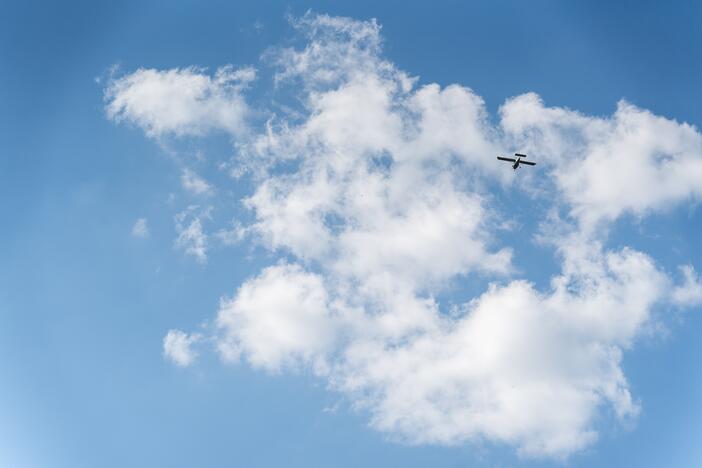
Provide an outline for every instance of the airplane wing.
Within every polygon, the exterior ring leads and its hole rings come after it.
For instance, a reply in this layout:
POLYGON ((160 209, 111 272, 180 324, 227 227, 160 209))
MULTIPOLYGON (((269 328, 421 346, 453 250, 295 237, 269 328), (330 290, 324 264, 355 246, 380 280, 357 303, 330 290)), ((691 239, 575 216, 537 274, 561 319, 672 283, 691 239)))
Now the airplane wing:
POLYGON ((512 162, 516 162, 516 160, 511 158, 499 157, 498 155, 497 159, 499 160, 512 162))
POLYGON ((534 162, 526 161, 524 160, 520 160, 520 165, 523 164, 533 166, 537 164, 534 162))

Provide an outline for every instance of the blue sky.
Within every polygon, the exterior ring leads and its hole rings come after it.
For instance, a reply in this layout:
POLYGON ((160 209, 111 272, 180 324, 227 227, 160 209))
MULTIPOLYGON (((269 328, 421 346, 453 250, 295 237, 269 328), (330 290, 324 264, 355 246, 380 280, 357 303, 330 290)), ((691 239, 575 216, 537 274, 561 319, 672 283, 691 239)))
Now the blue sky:
POLYGON ((694 4, 507 2, 266 3, 73 3, 26 2, 5 5, 0 20, 0 208, 4 222, 0 260, 0 465, 9 467, 370 466, 694 466, 702 457, 698 443, 702 404, 699 234, 702 222, 697 204, 702 195, 699 90, 700 6, 694 4), (494 159, 495 151, 524 150, 540 164, 514 172, 494 159), (269 120, 273 137, 263 138, 269 120))

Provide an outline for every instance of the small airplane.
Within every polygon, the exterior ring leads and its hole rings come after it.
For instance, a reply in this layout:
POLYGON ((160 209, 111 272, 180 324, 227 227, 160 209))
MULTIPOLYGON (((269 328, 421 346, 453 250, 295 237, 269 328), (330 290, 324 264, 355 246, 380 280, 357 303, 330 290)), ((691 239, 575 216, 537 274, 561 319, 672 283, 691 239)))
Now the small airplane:
POLYGON ((521 159, 527 157, 525 154, 515 153, 516 159, 497 156, 498 161, 499 160, 511 162, 513 163, 512 167, 515 171, 520 165, 520 164, 533 166, 537 163, 521 159))

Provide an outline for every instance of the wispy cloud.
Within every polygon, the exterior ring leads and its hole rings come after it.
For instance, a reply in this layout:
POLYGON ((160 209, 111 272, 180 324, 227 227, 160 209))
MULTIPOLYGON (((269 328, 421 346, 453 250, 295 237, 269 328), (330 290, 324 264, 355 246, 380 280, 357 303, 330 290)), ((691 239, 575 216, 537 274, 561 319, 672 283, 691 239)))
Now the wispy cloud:
POLYGON ((148 238, 150 234, 146 218, 138 218, 132 228, 131 233, 133 237, 142 238, 148 238))
POLYGON ((677 286, 672 292, 673 301, 678 304, 684 306, 694 306, 702 304, 702 281, 692 265, 682 265, 680 269, 684 277, 684 281, 682 285, 677 286))
POLYGON ((181 183, 184 189, 196 195, 203 195, 208 196, 214 193, 212 186, 208 182, 193 171, 187 168, 182 170, 181 179, 181 183))
POLYGON ((209 246, 208 236, 203 229, 203 221, 211 218, 210 217, 211 208, 201 208, 194 204, 175 216, 175 225, 177 236, 175 243, 176 248, 183 250, 185 254, 193 256, 199 263, 203 264, 207 262, 207 253, 209 246))

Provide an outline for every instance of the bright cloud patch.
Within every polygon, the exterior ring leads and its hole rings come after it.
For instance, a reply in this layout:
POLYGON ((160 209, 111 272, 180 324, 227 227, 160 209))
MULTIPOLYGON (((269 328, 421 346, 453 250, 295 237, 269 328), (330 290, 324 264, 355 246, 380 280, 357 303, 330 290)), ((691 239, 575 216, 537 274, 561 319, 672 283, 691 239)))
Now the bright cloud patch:
POLYGON ((278 265, 264 270, 260 276, 243 284, 234 299, 222 301, 217 323, 226 333, 218 345, 225 360, 236 360, 242 352, 253 365, 274 371, 280 370, 283 366, 310 363, 323 354, 335 340, 335 324, 330 315, 327 294, 319 276, 304 272, 300 267, 292 265, 278 265))
POLYGON ((201 336, 197 334, 188 334, 179 330, 169 330, 163 341, 163 350, 164 356, 175 364, 181 367, 188 367, 193 363, 197 356, 197 354, 192 347, 196 343, 200 341, 201 336))
MULTIPOLYGON (((640 410, 621 368, 622 355, 651 323, 657 304, 699 304, 700 282, 692 267, 683 267, 684 283, 676 286, 651 256, 631 248, 607 249, 606 226, 626 213, 644 215, 702 195, 702 138, 696 128, 659 117, 622 102, 611 118, 589 117, 566 109, 545 107, 537 95, 528 94, 510 99, 501 108, 499 125, 490 125, 482 99, 466 86, 422 85, 381 57, 380 27, 374 22, 309 15, 293 22, 306 39, 304 47, 268 51, 265 59, 274 66, 278 92, 290 92, 303 106, 289 117, 272 114, 265 127, 238 138, 234 174, 248 174, 254 189, 243 201, 254 221, 215 234, 224 244, 251 240, 287 258, 262 270, 240 285, 233 297, 222 299, 213 338, 223 359, 275 372, 308 369, 369 414, 373 427, 410 443, 457 444, 485 439, 510 444, 527 456, 565 457, 593 443, 598 437, 596 422, 606 407, 617 421, 634 418, 640 410), (499 210, 500 191, 520 189, 493 157, 515 147, 539 156, 540 180, 525 172, 523 177, 534 188, 519 195, 550 206, 534 234, 553 247, 562 267, 543 291, 527 280, 514 280, 513 250, 500 238, 509 215, 499 210), (482 278, 493 284, 462 306, 451 309, 438 298, 448 285, 470 285, 482 278)), ((130 116, 149 133, 205 133, 175 129, 222 127, 217 112, 206 116, 193 112, 182 126, 149 110, 144 114, 127 110, 130 93, 108 92, 108 110, 114 116, 130 116)), ((177 216, 177 247, 205 262, 209 238, 202 224, 211 214, 193 206, 177 216)), ((218 89, 217 81, 188 69, 149 73, 155 82, 187 74, 218 89)), ((155 93, 147 109, 161 109, 165 95, 155 93)), ((189 100, 207 108, 210 91, 189 100)), ((126 83, 141 83, 138 71, 126 83)), ((119 90, 140 89, 125 83, 119 90)))
POLYGON ((510 100, 501 109, 503 129, 524 148, 534 151, 555 167, 554 179, 571 206, 571 212, 585 228, 590 228, 602 221, 612 221, 625 212, 640 215, 689 199, 702 197, 702 136, 696 128, 657 116, 623 101, 618 104, 617 110, 611 118, 586 117, 576 112, 560 108, 546 108, 536 94, 527 94, 510 100))
POLYGON ((108 117, 116 121, 127 121, 140 126, 150 137, 159 137, 171 134, 176 136, 203 135, 212 130, 222 130, 237 136, 244 131, 248 107, 241 95, 242 88, 255 78, 255 71, 250 68, 236 70, 229 66, 218 69, 213 77, 196 68, 176 69, 164 71, 149 69, 140 69, 131 74, 112 80, 105 92, 108 117))

